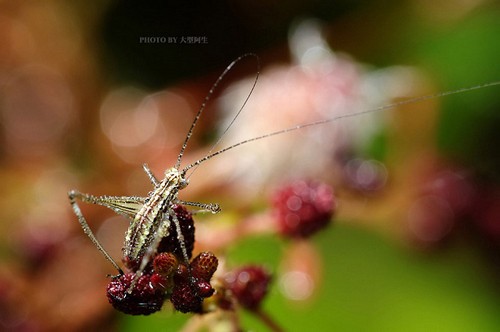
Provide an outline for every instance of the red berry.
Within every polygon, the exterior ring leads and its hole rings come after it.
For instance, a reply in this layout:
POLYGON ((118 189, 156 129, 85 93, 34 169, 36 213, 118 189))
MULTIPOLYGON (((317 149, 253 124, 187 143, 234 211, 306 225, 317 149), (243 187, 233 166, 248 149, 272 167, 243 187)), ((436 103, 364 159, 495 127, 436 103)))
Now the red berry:
POLYGON ((135 273, 127 273, 112 279, 107 287, 107 293, 108 301, 112 304, 114 308, 127 314, 136 315, 148 315, 160 310, 165 299, 164 290, 157 276, 148 274, 141 275, 129 295, 128 291, 136 275, 135 273))
POLYGON ((129 257, 123 257, 122 260, 123 263, 128 270, 134 272, 138 270, 142 259, 142 256, 138 258, 134 260, 133 260, 129 257))
POLYGON ((493 240, 496 246, 500 246, 500 188, 495 188, 491 189, 489 188, 484 190, 473 214, 474 220, 478 228, 488 239, 493 240))
POLYGON ((325 227, 329 224, 334 212, 335 204, 335 199, 332 188, 328 184, 306 181, 297 181, 284 187, 275 194, 273 198, 273 203, 276 216, 277 216, 278 228, 281 234, 292 237, 301 238, 308 237, 325 227))
POLYGON ((431 175, 424 184, 423 189, 423 194, 435 196, 440 199, 444 200, 449 206, 456 217, 461 217, 465 214, 469 213, 474 205, 477 194, 477 190, 470 176, 466 171, 449 168, 444 168, 431 175))
POLYGON ((159 253, 154 257, 153 263, 154 271, 159 274, 167 278, 171 277, 176 270, 179 264, 176 256, 172 253, 159 253))
POLYGON ((192 312, 195 313, 202 313, 202 307, 203 297, 199 293, 198 286, 192 281, 183 282, 177 283, 175 285, 170 299, 175 309, 184 313, 192 312))
POLYGON ((271 279, 271 275, 266 270, 259 266, 246 266, 228 273, 224 278, 226 286, 232 293, 240 305, 248 309, 253 310, 257 309, 266 295, 268 290, 268 286, 271 279))
MULTIPOLYGON (((182 234, 184 238, 186 248, 188 256, 188 258, 191 258, 194 245, 195 237, 195 231, 194 222, 191 214, 183 206, 179 205, 175 205, 173 209, 180 224, 182 234)), ((158 253, 166 252, 175 254, 179 259, 183 259, 183 255, 181 247, 180 248, 177 232, 175 225, 171 219, 170 220, 169 235, 162 239, 157 250, 158 253)))
POLYGON ((213 253, 209 252, 202 252, 192 260, 190 264, 193 277, 198 278, 205 281, 210 281, 217 268, 218 264, 218 259, 213 253))
POLYGON ((188 312, 201 313, 202 309, 203 299, 212 296, 215 291, 210 284, 210 279, 217 269, 218 259, 211 252, 201 252, 190 264, 189 270, 184 264, 179 264, 174 277, 175 284, 170 299, 176 310, 186 313, 188 312))
POLYGON ((202 280, 198 280, 196 283, 197 291, 199 296, 205 298, 209 297, 214 294, 215 290, 212 287, 208 281, 202 280))
POLYGON ((190 272, 187 266, 186 265, 181 263, 182 264, 179 264, 176 271, 175 270, 174 279, 175 283, 183 283, 187 282, 190 276, 190 272))
MULTIPOLYGON (((212 253, 203 252, 195 258, 188 268, 184 263, 178 263, 184 261, 183 253, 179 243, 177 229, 170 218, 169 235, 162 238, 155 254, 129 295, 128 291, 138 269, 142 261, 142 257, 133 260, 127 257, 123 259, 125 266, 133 272, 119 276, 110 282, 107 289, 108 300, 116 309, 125 313, 135 315, 147 315, 159 310, 170 293, 170 299, 176 309, 184 313, 189 312, 202 313, 203 299, 212 295, 214 291, 209 282, 213 274, 217 268, 218 260, 212 253)), ((173 208, 179 222, 187 253, 190 259, 194 245, 194 222, 190 213, 182 205, 177 205, 173 208)))
POLYGON ((476 186, 469 172, 452 166, 443 167, 439 166, 430 173, 421 181, 420 194, 408 211, 408 215, 407 224, 410 238, 415 244, 424 249, 435 249, 447 245, 457 226, 460 219, 470 214, 477 201, 477 191, 476 186))
POLYGON ((171 278, 168 278, 162 275, 157 273, 153 273, 150 279, 151 283, 155 288, 162 289, 165 291, 172 288, 173 286, 173 282, 171 278))
POLYGON ((416 244, 424 249, 432 249, 444 244, 455 226, 456 222, 453 212, 448 203, 448 202, 438 197, 437 196, 424 196, 415 201, 408 211, 408 216, 407 223, 411 240, 416 244))

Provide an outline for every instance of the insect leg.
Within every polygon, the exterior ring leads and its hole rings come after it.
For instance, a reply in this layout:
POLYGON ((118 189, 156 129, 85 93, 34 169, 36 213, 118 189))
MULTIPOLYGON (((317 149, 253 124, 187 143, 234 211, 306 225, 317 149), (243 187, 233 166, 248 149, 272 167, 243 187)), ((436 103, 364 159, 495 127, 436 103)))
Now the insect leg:
POLYGON ((142 258, 139 267, 135 273, 134 279, 127 290, 127 294, 131 294, 133 289, 135 286, 138 280, 142 275, 146 267, 153 257, 156 252, 159 245, 161 241, 164 237, 168 236, 169 232, 170 220, 167 215, 165 218, 164 215, 160 215, 161 223, 154 239, 147 249, 142 258))
POLYGON ((155 187, 159 185, 160 182, 156 178, 152 172, 147 164, 143 164, 143 168, 146 173, 148 176, 151 182, 155 187))
POLYGON ((130 294, 135 286, 136 282, 140 277, 148 264, 155 253, 162 239, 169 235, 170 220, 172 221, 176 230, 178 243, 181 250, 184 262, 189 270, 189 258, 185 244, 185 241, 179 221, 173 209, 169 208, 168 210, 162 218, 162 223, 154 240, 149 246, 147 250, 144 254, 142 258, 141 263, 132 282, 127 291, 130 294))
POLYGON ((104 256, 117 270, 119 274, 123 274, 122 270, 103 247, 93 233, 83 215, 76 201, 78 199, 84 202, 89 203, 94 203, 95 197, 90 195, 84 194, 74 190, 71 190, 68 194, 73 210, 78 219, 81 226, 86 235, 90 238, 93 243, 104 256))
POLYGON ((189 259, 185 243, 184 234, 183 236, 182 231, 180 223, 173 209, 169 208, 168 212, 169 216, 173 222, 177 233, 177 239, 182 252, 183 258, 189 270, 189 259))
POLYGON ((177 203, 179 204, 197 207, 202 209, 202 210, 197 212, 205 212, 209 211, 215 214, 215 213, 219 213, 221 210, 219 204, 213 203, 203 203, 186 201, 178 200, 177 203))

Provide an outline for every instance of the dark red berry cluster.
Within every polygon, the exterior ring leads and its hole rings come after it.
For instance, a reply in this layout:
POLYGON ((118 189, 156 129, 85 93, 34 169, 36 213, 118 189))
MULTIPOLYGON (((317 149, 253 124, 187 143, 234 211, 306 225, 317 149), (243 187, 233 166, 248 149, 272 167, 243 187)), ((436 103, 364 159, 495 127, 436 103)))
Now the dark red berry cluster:
POLYGON ((225 287, 240 305, 245 308, 251 310, 257 310, 268 291, 268 286, 271 280, 271 275, 261 266, 252 265, 250 266, 246 266, 232 271, 227 274, 224 279, 225 287))
MULTIPOLYGON (((180 205, 174 206, 174 211, 179 221, 181 227, 181 231, 184 238, 187 253, 189 259, 191 259, 194 246, 195 238, 195 231, 194 222, 190 213, 184 207, 180 205)), ((159 245, 157 252, 161 253, 164 252, 168 252, 172 253, 178 257, 182 257, 182 251, 179 245, 178 236, 176 228, 172 221, 169 230, 169 235, 163 238, 159 245)))
POLYGON ((410 239, 418 246, 425 249, 431 249, 441 247, 447 243, 458 221, 469 213, 470 209, 473 207, 476 194, 476 189, 469 173, 463 170, 446 167, 445 168, 439 167, 426 175, 421 184, 419 195, 409 210, 407 223, 409 231, 410 239))
POLYGON ((303 238, 308 237, 322 229, 328 225, 333 215, 336 204, 333 189, 327 184, 309 181, 300 180, 283 187, 275 193, 272 200, 277 221, 278 231, 285 236, 296 238, 303 238))
MULTIPOLYGON (((481 234, 483 234, 492 245, 497 248, 497 252, 500 247, 500 188, 487 188, 482 191, 477 204, 473 212, 473 217, 475 222, 475 226, 477 227, 481 234)), ((495 257, 500 257, 498 252, 495 257)))
MULTIPOLYGON (((212 253, 202 252, 187 265, 183 260, 182 250, 180 247, 175 226, 171 223, 168 236, 162 239, 156 253, 139 278, 136 277, 141 260, 132 260, 125 258, 124 263, 129 272, 112 278, 107 288, 108 301, 118 310, 131 315, 148 315, 160 310, 165 300, 169 299, 177 310, 185 313, 189 312, 202 313, 203 299, 211 296, 215 292, 210 284, 210 280, 217 268, 218 260, 212 253)), ((191 258, 194 245, 194 222, 191 215, 184 207, 177 205, 174 210, 181 226, 181 230, 185 241, 188 257, 191 258)))
POLYGON ((495 256, 499 248, 500 230, 500 191, 497 184, 493 181, 488 181, 473 171, 453 164, 438 164, 422 175, 421 186, 417 198, 410 208, 407 221, 410 240, 421 248, 426 249, 437 249, 449 244, 457 232, 466 229, 469 235, 478 236, 482 246, 486 247, 488 251, 493 251, 495 256))
POLYGON ((201 313, 203 299, 213 295, 214 290, 209 282, 218 267, 218 259, 211 252, 202 252, 192 260, 188 267, 182 264, 179 267, 174 277, 174 286, 170 299, 176 310, 186 313, 189 312, 201 313))
POLYGON ((137 281, 133 288, 130 288, 137 273, 132 272, 120 275, 112 279, 107 288, 107 294, 109 302, 118 310, 127 314, 136 315, 147 315, 155 312, 161 309, 165 299, 165 294, 162 282, 163 278, 157 274, 143 274, 137 281), (131 291, 129 294, 129 288, 131 291))

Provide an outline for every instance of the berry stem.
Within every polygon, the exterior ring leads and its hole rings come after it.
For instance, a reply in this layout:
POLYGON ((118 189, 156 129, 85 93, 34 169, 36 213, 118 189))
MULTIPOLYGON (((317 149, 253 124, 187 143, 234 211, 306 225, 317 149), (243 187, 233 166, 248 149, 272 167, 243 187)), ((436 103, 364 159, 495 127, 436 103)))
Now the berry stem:
POLYGON ((278 332, 284 332, 284 329, 264 311, 260 308, 257 308, 257 309, 250 311, 259 318, 271 331, 278 332))

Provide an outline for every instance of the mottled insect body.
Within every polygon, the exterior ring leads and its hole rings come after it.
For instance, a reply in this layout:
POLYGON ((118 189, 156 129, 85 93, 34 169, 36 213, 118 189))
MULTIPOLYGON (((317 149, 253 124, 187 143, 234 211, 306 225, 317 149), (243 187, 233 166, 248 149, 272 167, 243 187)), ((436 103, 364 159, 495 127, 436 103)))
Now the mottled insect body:
POLYGON ((168 205, 177 202, 178 191, 186 186, 185 181, 177 169, 172 168, 165 171, 165 177, 160 183, 154 183, 155 187, 142 206, 137 212, 126 233, 123 251, 124 256, 131 260, 135 260, 142 256, 153 241, 155 236, 163 237, 168 235, 168 225, 161 227, 167 223, 168 218, 164 218, 163 214, 168 214, 168 205))

